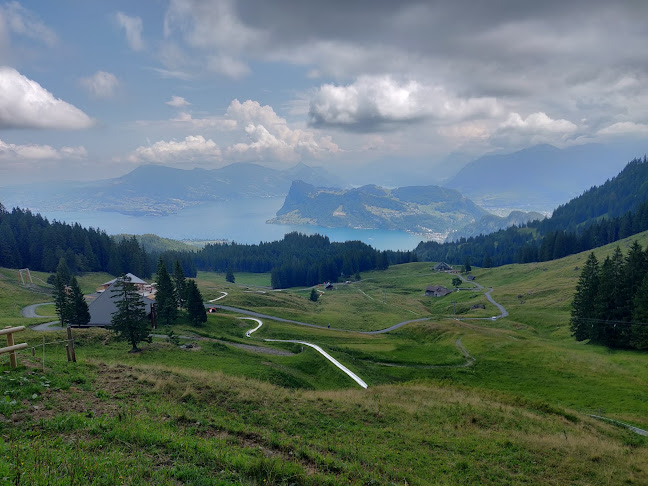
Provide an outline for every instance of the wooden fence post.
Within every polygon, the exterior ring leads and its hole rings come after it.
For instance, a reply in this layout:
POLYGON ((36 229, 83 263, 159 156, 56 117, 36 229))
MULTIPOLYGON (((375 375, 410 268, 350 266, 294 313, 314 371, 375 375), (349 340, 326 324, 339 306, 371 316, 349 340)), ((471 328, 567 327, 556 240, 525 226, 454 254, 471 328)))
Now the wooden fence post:
POLYGON ((24 326, 20 326, 16 327, 7 327, 0 331, 0 335, 6 335, 7 343, 7 347, 3 348, 0 348, 0 354, 9 353, 10 363, 11 368, 17 367, 17 362, 16 358, 15 351, 23 349, 28 347, 27 343, 15 344, 14 340, 13 333, 22 331, 26 330, 24 326))
POLYGON ((76 362, 76 359, 74 347, 74 341, 72 335, 71 327, 67 326, 67 336, 68 340, 69 352, 68 361, 72 360, 70 361, 76 362))

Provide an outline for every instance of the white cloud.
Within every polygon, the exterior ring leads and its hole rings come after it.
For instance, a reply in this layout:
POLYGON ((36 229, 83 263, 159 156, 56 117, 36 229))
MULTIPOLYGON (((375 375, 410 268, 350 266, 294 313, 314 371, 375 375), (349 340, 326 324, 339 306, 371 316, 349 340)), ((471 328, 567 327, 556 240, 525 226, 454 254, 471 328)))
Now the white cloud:
POLYGON ((32 12, 24 8, 18 2, 15 1, 0 5, 0 24, 3 24, 2 19, 4 16, 5 29, 13 33, 34 39, 51 47, 57 43, 58 39, 56 33, 39 20, 32 12))
POLYGON ((85 158, 87 154, 86 148, 82 146, 74 147, 64 147, 57 149, 48 145, 39 145, 35 144, 21 145, 11 144, 0 140, 0 160, 54 160, 74 158, 74 159, 85 158))
POLYGON ((116 90, 120 83, 116 76, 114 74, 102 71, 97 71, 93 76, 80 79, 79 83, 84 88, 93 96, 100 98, 109 98, 114 96, 116 90))
POLYGON ((600 135, 648 135, 648 124, 644 124, 631 122, 617 122, 596 132, 600 135))
POLYGON ((364 76, 359 78, 352 84, 345 86, 325 84, 320 87, 311 100, 309 114, 311 124, 318 126, 325 125, 351 126, 360 129, 368 129, 385 124, 409 123, 426 119, 451 120, 459 120, 477 117, 493 117, 501 111, 495 98, 461 98, 447 92, 444 88, 436 86, 427 86, 412 80, 400 83, 389 76, 364 76))
POLYGON ((142 39, 142 35, 143 25, 141 17, 132 17, 127 15, 122 12, 117 12, 115 17, 118 23, 125 31, 127 41, 132 50, 139 51, 144 49, 144 43, 142 39))
POLYGON ((180 108, 188 106, 191 104, 185 100, 185 98, 178 96, 172 96, 171 100, 165 102, 166 104, 176 108, 180 108))
POLYGON ((188 125, 194 128, 215 128, 221 130, 232 130, 236 128, 237 124, 235 120, 212 116, 212 117, 195 118, 189 113, 181 112, 174 118, 170 120, 174 123, 188 125))
POLYGON ((38 83, 27 78, 11 67, 0 67, 0 128, 44 128, 67 129, 79 129, 91 127, 95 123, 82 111, 70 104, 54 97, 51 93, 42 87, 38 83))
POLYGON ((228 56, 218 55, 214 56, 209 56, 207 60, 207 66, 209 70, 233 79, 239 79, 249 74, 250 73, 250 69, 246 63, 228 56))
POLYGON ((193 75, 187 72, 180 70, 172 70, 160 68, 149 68, 158 74, 161 78, 168 79, 172 79, 189 80, 193 78, 193 75))
POLYGON ((564 119, 552 119, 543 112, 529 114, 525 120, 517 113, 511 113, 506 121, 499 126, 504 129, 512 129, 527 132, 536 132, 565 133, 570 133, 577 130, 577 126, 573 123, 564 119))
POLYGON ((242 142, 231 145, 227 150, 227 154, 236 158, 243 158, 260 159, 269 158, 282 161, 295 161, 304 156, 313 157, 341 152, 340 148, 333 141, 331 137, 316 137, 315 132, 308 130, 290 128, 286 120, 278 116, 270 105, 262 106, 256 101, 248 100, 241 104, 236 98, 227 109, 227 117, 238 122, 239 126, 243 127, 249 140, 247 143, 242 142))
POLYGON ((206 139, 200 135, 195 136, 187 136, 184 140, 178 141, 159 141, 147 147, 143 146, 138 147, 133 153, 128 156, 129 162, 139 162, 143 161, 154 162, 163 162, 180 163, 200 161, 217 161, 221 159, 221 151, 217 144, 211 139, 206 139))

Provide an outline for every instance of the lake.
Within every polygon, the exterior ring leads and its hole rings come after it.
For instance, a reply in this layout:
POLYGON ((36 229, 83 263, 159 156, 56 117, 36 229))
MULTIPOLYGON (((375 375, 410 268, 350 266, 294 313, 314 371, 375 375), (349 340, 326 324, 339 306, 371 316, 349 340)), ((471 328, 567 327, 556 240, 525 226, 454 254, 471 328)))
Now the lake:
POLYGON ((307 225, 302 226, 266 224, 266 221, 274 217, 283 204, 284 198, 266 198, 264 199, 243 199, 236 201, 217 202, 189 208, 168 216, 133 216, 113 212, 91 211, 37 211, 50 220, 64 221, 68 223, 78 223, 85 227, 93 227, 103 229, 109 234, 143 234, 152 233, 164 237, 180 240, 225 240, 253 244, 281 239, 284 234, 295 231, 307 234, 317 233, 328 236, 333 241, 360 240, 380 250, 413 250, 422 238, 405 232, 381 230, 361 230, 345 228, 329 228, 307 225))

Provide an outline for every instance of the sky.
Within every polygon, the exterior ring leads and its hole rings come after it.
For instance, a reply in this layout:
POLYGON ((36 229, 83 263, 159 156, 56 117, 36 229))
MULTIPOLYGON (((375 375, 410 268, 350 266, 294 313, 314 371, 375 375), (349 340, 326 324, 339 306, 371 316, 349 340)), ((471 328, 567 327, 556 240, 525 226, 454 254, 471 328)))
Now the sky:
POLYGON ((422 165, 438 172, 484 154, 510 152, 545 142, 561 147, 578 144, 648 141, 648 2, 643 0, 609 1, 588 0, 528 2, 513 0, 474 1, 344 0, 313 2, 298 0, 189 0, 95 1, 61 0, 54 2, 0 0, 0 186, 46 180, 88 180, 120 176, 143 164, 155 163, 181 168, 218 168, 232 163, 253 162, 280 169, 300 163, 327 167, 339 173, 390 164, 406 172, 422 165))

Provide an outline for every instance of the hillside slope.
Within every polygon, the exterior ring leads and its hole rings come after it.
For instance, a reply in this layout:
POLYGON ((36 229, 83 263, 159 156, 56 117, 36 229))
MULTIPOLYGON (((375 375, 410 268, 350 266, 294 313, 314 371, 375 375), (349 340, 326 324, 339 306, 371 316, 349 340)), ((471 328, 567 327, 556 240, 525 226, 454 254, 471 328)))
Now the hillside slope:
POLYGON ((329 227, 347 227, 354 228, 399 230, 436 235, 443 239, 448 232, 474 221, 488 213, 456 191, 435 186, 415 186, 399 188, 391 190, 373 185, 369 185, 349 190, 336 190, 313 186, 302 181, 294 181, 282 207, 270 222, 288 224, 311 224, 329 227))
POLYGON ((509 154, 484 156, 466 165, 445 185, 457 190, 469 197, 487 209, 499 207, 541 211, 548 211, 567 200, 576 196, 591 186, 602 183, 622 169, 624 160, 644 154, 646 150, 645 146, 639 151, 633 147, 623 148, 590 144, 559 149, 547 144, 532 147, 509 154))

